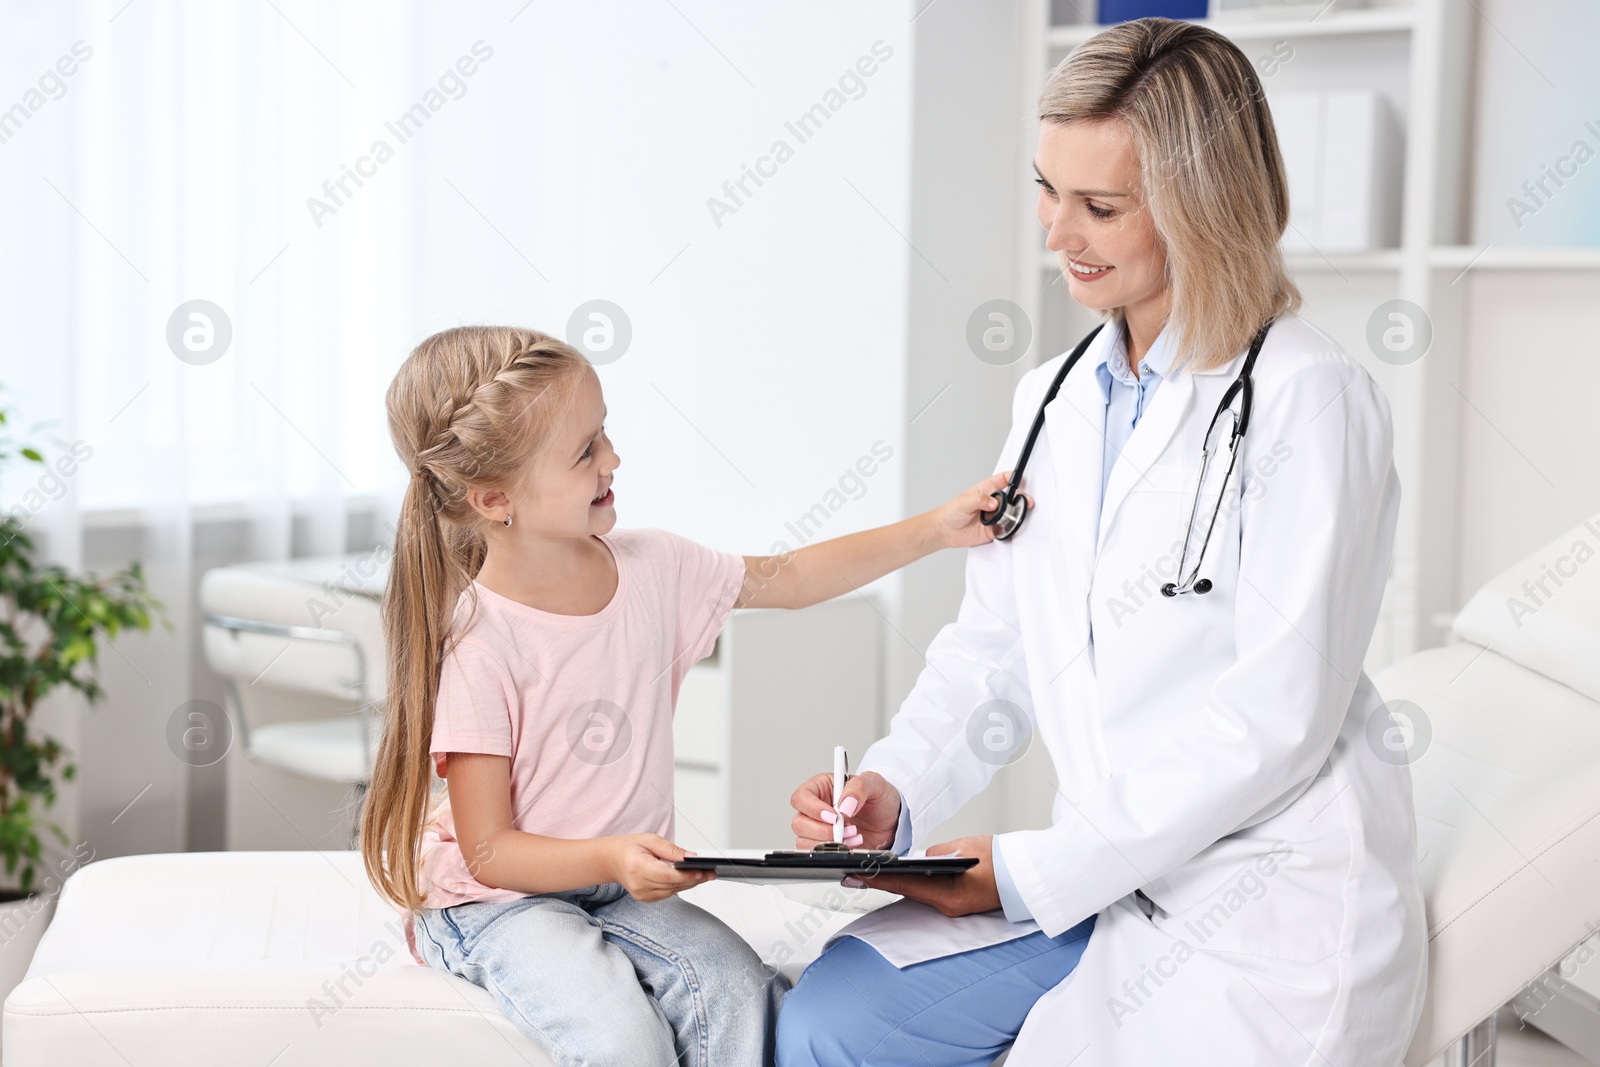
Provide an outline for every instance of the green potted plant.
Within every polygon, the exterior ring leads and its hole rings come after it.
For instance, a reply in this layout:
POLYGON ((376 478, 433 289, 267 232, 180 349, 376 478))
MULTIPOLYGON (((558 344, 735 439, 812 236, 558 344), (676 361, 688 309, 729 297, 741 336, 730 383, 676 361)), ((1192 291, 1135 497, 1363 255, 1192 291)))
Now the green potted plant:
POLYGON ((55 801, 58 782, 72 780, 76 769, 62 743, 39 732, 31 717, 43 699, 61 687, 77 690, 91 704, 104 695, 96 676, 99 646, 126 630, 148 631, 163 607, 150 593, 138 562, 105 578, 75 575, 62 566, 41 564, 25 527, 41 506, 65 493, 66 481, 93 451, 80 441, 51 463, 38 448, 16 444, 9 412, 0 407, 0 468, 20 460, 41 469, 37 481, 0 520, 0 868, 0 1000, 23 976, 66 876, 94 856, 86 842, 76 843, 45 814, 55 801), (67 851, 61 856, 47 855, 43 834, 47 833, 67 851))

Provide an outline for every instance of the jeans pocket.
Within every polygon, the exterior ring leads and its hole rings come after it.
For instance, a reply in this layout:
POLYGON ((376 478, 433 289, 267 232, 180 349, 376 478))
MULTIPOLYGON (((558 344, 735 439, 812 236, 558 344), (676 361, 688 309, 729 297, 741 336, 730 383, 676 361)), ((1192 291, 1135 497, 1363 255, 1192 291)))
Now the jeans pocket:
POLYGON ((450 906, 439 910, 439 915, 444 921, 444 925, 456 942, 463 956, 467 956, 483 931, 509 907, 520 905, 520 900, 499 902, 471 902, 450 906))

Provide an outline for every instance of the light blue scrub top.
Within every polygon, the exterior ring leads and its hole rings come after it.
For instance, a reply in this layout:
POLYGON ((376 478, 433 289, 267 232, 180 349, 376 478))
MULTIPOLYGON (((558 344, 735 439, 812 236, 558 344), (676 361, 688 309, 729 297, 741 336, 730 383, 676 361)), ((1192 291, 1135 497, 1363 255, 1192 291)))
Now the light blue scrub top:
MULTIPOLYGON (((1172 335, 1164 328, 1141 362, 1137 379, 1131 372, 1121 324, 1120 319, 1106 326, 1114 330, 1113 341, 1092 369, 1106 404, 1104 431, 1105 445, 1102 472, 1101 501, 1113 466, 1171 368, 1175 354, 1172 350, 1172 335)), ((997 849, 993 854, 996 881, 1005 917, 1012 922, 1021 922, 1033 918, 1016 889, 1015 882, 1006 867, 1002 852, 997 849)), ((892 850, 903 856, 911 846, 911 829, 909 813, 903 804, 892 850)))

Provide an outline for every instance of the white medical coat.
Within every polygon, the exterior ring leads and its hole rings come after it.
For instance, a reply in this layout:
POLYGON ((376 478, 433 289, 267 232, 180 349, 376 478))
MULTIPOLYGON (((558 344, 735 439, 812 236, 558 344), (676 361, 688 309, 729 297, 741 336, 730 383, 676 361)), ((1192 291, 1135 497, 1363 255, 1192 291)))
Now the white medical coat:
MULTIPOLYGON (((1097 913, 1097 923, 1078 968, 1034 1005, 1010 1054, 1009 1067, 1295 1064, 1377 1067, 1399 1063, 1422 1008, 1426 942, 1408 767, 1392 759, 1391 724, 1362 668, 1387 578, 1399 497, 1388 404, 1367 373, 1323 333, 1291 314, 1272 326, 1255 365, 1253 417, 1200 573, 1215 583, 1209 594, 1163 598, 1158 585, 1174 578, 1207 425, 1244 359, 1164 381, 1113 467, 1100 508, 1104 403, 1091 369, 1116 325, 1102 330, 1051 404, 1022 486, 1035 505, 1016 536, 969 550, 960 614, 929 645, 926 668, 882 739, 861 760, 901 791, 918 841, 986 786, 998 766, 975 751, 968 720, 997 698, 1020 706, 1053 762, 1057 784, 1049 828, 998 834, 995 841, 1035 922, 1012 924, 998 911, 952 919, 905 899, 845 926, 898 966, 1043 930, 1052 937, 1097 913)), ((1025 375, 1014 394, 1013 425, 996 470, 1012 465, 1062 355, 1025 375)), ((1204 526, 1227 456, 1208 475, 1196 525, 1204 526)))

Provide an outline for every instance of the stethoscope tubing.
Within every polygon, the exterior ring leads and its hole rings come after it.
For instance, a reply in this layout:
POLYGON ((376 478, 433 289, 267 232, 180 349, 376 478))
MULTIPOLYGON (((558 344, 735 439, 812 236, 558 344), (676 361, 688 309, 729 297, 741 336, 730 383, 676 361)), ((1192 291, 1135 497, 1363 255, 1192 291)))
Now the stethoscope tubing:
MULTIPOLYGON (((1274 320, 1269 320, 1256 332, 1238 376, 1228 387, 1210 421, 1202 445, 1202 463, 1178 564, 1178 581, 1165 584, 1160 591, 1169 598, 1188 592, 1204 594, 1212 588, 1211 580, 1198 577, 1249 424, 1253 401, 1253 367, 1274 320), (1230 460, 1213 512, 1202 539, 1193 568, 1185 576, 1184 569, 1206 476, 1211 462, 1211 436, 1219 420, 1237 398, 1240 406, 1228 442, 1230 460)), ((1000 502, 993 512, 979 516, 983 526, 998 526, 994 540, 1005 541, 1015 534, 1026 518, 1030 506, 1018 487, 1044 424, 1046 410, 1056 397, 1066 377, 1106 324, 1100 323, 1078 343, 1055 376, 1036 413, 1006 488, 990 494, 1000 502)))

